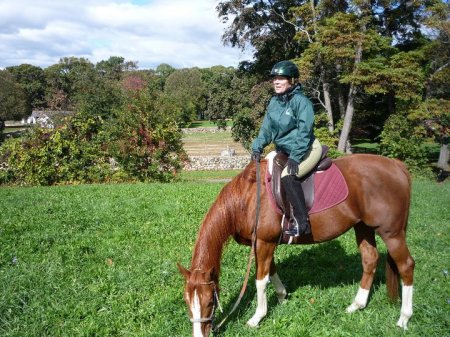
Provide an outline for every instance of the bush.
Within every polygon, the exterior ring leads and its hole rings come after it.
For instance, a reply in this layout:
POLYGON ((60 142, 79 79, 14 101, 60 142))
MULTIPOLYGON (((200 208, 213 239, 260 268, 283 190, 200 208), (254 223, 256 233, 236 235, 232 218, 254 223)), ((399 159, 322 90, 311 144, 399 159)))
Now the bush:
POLYGON ((47 185, 72 183, 94 183, 136 181, 172 181, 180 169, 182 161, 188 159, 182 148, 181 131, 168 115, 156 111, 149 95, 142 92, 130 98, 125 106, 115 112, 116 117, 105 122, 99 117, 93 117, 83 113, 79 113, 72 117, 62 126, 53 130, 36 128, 21 139, 9 139, 0 148, 0 184, 33 185, 47 185))
POLYGON ((428 167, 427 153, 424 144, 424 139, 420 133, 416 132, 415 127, 407 117, 401 114, 394 114, 389 117, 386 122, 383 130, 381 134, 380 153, 385 156, 402 160, 412 172, 421 175, 430 175, 430 171, 428 167))
POLYGON ((83 183, 98 182, 108 180, 113 173, 107 160, 107 154, 102 152, 101 146, 95 142, 95 137, 101 125, 101 120, 89 118, 84 120, 77 115, 63 126, 54 130, 39 128, 34 129, 22 139, 11 139, 5 142, 0 149, 0 162, 4 164, 0 174, 0 183, 5 184, 32 185, 49 185, 63 183, 83 183))
POLYGON ((146 91, 140 91, 135 93, 124 106, 116 113, 116 117, 109 126, 108 138, 108 151, 118 162, 120 167, 131 177, 140 181, 171 181, 182 167, 182 162, 188 159, 183 149, 182 134, 176 122, 164 108, 160 111, 155 105, 155 101, 146 91))
POLYGON ((251 109, 244 109, 233 117, 232 136, 233 140, 242 144, 245 149, 250 150, 253 139, 257 136, 258 129, 257 131, 256 127, 255 120, 251 113, 251 109))

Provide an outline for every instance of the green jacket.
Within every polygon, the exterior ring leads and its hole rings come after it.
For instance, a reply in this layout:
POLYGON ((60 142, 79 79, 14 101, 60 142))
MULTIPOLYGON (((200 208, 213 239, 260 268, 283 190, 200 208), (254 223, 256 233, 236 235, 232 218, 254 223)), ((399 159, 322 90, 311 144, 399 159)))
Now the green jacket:
POLYGON ((282 95, 274 95, 270 101, 260 130, 252 145, 252 151, 262 153, 264 148, 272 142, 275 144, 277 152, 283 152, 289 155, 290 158, 300 163, 304 155, 310 148, 315 139, 313 130, 314 124, 314 113, 311 101, 302 94, 299 84, 294 89, 289 92, 282 95))

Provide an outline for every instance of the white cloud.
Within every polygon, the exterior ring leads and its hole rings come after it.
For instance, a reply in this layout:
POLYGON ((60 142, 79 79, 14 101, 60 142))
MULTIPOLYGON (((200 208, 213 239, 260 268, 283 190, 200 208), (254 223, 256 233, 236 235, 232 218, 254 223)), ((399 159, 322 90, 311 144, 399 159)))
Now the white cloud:
POLYGON ((237 66, 240 61, 251 59, 250 52, 245 53, 222 45, 221 36, 226 27, 221 24, 215 9, 217 1, 209 0, 174 0, 170 1, 162 0, 139 1, 135 0, 86 0, 61 1, 45 0, 9 0, 0 2, 0 68, 27 63, 42 67, 46 67, 58 62, 60 58, 73 56, 87 58, 94 63, 107 59, 111 56, 121 56, 130 61, 137 61, 140 68, 153 68, 162 63, 167 63, 175 67, 207 67, 215 65, 237 66))

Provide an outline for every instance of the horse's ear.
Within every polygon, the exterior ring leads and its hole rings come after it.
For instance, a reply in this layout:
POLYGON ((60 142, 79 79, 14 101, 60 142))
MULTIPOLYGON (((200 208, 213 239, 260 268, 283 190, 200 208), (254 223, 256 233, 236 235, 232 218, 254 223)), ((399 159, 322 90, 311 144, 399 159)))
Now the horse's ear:
POLYGON ((184 268, 182 265, 177 262, 177 266, 181 274, 182 274, 186 281, 188 281, 190 277, 191 273, 188 269, 184 268))

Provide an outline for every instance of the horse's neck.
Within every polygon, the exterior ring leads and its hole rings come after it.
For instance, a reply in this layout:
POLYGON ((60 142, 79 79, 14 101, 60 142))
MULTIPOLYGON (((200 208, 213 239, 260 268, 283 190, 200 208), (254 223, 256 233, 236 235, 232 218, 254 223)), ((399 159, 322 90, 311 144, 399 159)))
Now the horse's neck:
POLYGON ((232 233, 230 210, 223 202, 226 199, 219 197, 208 212, 201 226, 195 246, 191 265, 191 269, 198 269, 206 271, 213 267, 214 267, 218 273, 220 269, 220 263, 223 247, 232 233))

